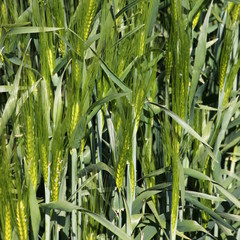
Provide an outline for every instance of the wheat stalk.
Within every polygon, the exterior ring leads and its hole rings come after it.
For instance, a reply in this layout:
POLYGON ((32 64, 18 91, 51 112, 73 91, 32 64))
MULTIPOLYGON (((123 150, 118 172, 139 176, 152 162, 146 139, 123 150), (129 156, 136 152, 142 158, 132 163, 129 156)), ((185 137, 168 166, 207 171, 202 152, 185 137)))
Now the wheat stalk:
POLYGON ((8 202, 5 206, 5 220, 4 235, 4 239, 7 240, 11 240, 12 238, 12 231, 11 218, 11 214, 10 203, 8 202))
POLYGON ((77 125, 79 118, 79 104, 78 102, 74 102, 72 106, 71 118, 70 123, 71 121, 70 128, 70 136, 72 136, 72 134, 77 125))
POLYGON ((139 52, 139 56, 142 56, 144 53, 145 48, 146 38, 145 28, 144 28, 141 30, 140 37, 139 52))
POLYGON ((45 145, 46 144, 41 143, 40 150, 41 159, 42 167, 42 172, 44 181, 47 186, 48 176, 48 158, 47 149, 45 145))
POLYGON ((38 167, 35 150, 35 145, 34 128, 33 117, 28 115, 26 118, 25 129, 26 133, 25 136, 25 140, 26 158, 26 162, 27 164, 30 177, 34 189, 36 192, 37 187, 38 177, 38 167))
POLYGON ((86 41, 88 37, 89 32, 91 24, 95 11, 95 9, 96 5, 95 0, 89 0, 89 3, 86 18, 85 16, 84 31, 84 40, 86 41))
POLYGON ((27 240, 28 238, 28 232, 27 221, 27 217, 25 208, 25 204, 24 204, 23 200, 19 200, 17 204, 17 211, 16 209, 17 221, 18 231, 19 239, 22 240, 27 240))
POLYGON ((61 167, 62 160, 61 159, 61 151, 58 151, 58 153, 56 153, 55 158, 54 157, 53 162, 51 168, 51 185, 52 201, 57 201, 59 196, 59 185, 60 181, 61 167))
POLYGON ((53 52, 51 48, 49 47, 48 46, 47 51, 48 63, 51 76, 53 73, 54 67, 55 55, 54 57, 53 52))
MULTIPOLYGON (((64 27, 65 24, 64 23, 65 14, 64 11, 64 2, 61 0, 55 0, 53 3, 53 11, 55 18, 55 25, 58 27, 64 27)), ((60 39, 58 41, 58 46, 59 54, 63 56, 64 56, 66 51, 65 46, 64 40, 60 39)), ((60 30, 60 33, 63 37, 65 34, 64 30, 60 30)))
MULTIPOLYGON (((7 15, 7 13, 5 3, 3 0, 1 3, 1 11, 0 20, 2 24, 3 22, 3 24, 8 22, 7 15)), ((0 28, 0 37, 2 34, 2 28, 0 28)), ((1 58, 2 62, 3 62, 3 61, 1 58)))
POLYGON ((116 181, 116 185, 119 190, 121 190, 123 184, 123 180, 125 176, 125 172, 127 161, 129 161, 130 162, 128 158, 129 158, 129 153, 131 144, 129 132, 128 131, 125 137, 122 149, 121 158, 120 156, 119 162, 117 168, 116 181))
POLYGON ((232 19, 232 23, 235 24, 238 19, 239 16, 240 4, 235 3, 231 3, 230 2, 229 7, 228 9, 231 15, 232 19))
POLYGON ((168 44, 167 43, 166 50, 167 48, 166 52, 165 63, 166 74, 166 78, 167 82, 169 82, 172 68, 172 64, 173 60, 172 53, 168 44))
POLYGON ((199 20, 201 13, 201 11, 199 11, 194 18, 192 24, 192 29, 196 29, 195 28, 199 20))

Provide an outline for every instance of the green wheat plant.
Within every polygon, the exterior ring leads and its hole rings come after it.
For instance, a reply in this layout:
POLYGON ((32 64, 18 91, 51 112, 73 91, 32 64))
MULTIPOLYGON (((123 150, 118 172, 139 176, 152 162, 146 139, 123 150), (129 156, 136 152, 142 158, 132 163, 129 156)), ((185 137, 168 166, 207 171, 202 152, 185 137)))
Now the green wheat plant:
POLYGON ((240 239, 240 83, 239 76, 240 60, 239 27, 240 1, 218 0, 64 0, 26 0, 12 1, 0 0, 0 189, 0 239, 13 240, 43 239, 48 240, 74 239, 173 240, 181 239, 210 240, 240 239))

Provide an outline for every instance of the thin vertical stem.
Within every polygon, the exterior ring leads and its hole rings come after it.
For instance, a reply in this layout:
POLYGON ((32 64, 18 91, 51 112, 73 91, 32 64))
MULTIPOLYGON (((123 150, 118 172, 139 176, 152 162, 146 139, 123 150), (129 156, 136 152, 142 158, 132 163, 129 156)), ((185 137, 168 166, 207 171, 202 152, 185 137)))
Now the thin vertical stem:
MULTIPOLYGON (((74 148, 71 153, 72 160, 71 177, 72 175, 71 188, 72 194, 74 194, 76 190, 76 178, 77 172, 76 174, 77 166, 77 150, 74 148)), ((72 231, 71 236, 73 240, 77 240, 78 239, 77 232, 77 219, 76 210, 73 210, 72 213, 72 231)), ((76 197, 74 197, 73 200, 73 204, 76 204, 76 197)))
MULTIPOLYGON (((129 209, 129 213, 131 216, 132 212, 132 198, 131 183, 131 179, 130 175, 131 173, 130 168, 130 164, 127 164, 127 204, 129 209)), ((126 218, 126 231, 129 236, 131 235, 130 223, 128 222, 128 218, 126 218)))
MULTIPOLYGON (((97 115, 97 162, 102 162, 102 128, 103 124, 102 113, 100 110, 97 115)), ((103 193, 103 185, 102 176, 102 172, 101 170, 98 174, 98 178, 99 184, 100 193, 103 193)), ((100 209, 101 213, 103 213, 103 209, 104 203, 103 204, 103 199, 101 196, 100 201, 100 209)))
MULTIPOLYGON (((50 220, 51 220, 50 213, 50 209, 46 208, 45 219, 45 240, 50 240, 51 229, 50 220)), ((48 175, 47 184, 45 184, 45 203, 49 203, 50 201, 50 163, 48 166, 48 175)), ((49 151, 49 164, 51 161, 52 156, 51 151, 49 151)), ((51 148, 51 143, 53 142, 50 142, 50 150, 51 148)))
MULTIPOLYGON (((50 228, 51 230, 50 225, 50 209, 47 209, 46 207, 45 218, 45 240, 50 240, 50 228)), ((49 187, 45 185, 45 202, 46 204, 50 202, 50 194, 49 187)), ((50 174, 49 175, 50 177, 50 174)))
MULTIPOLYGON (((135 185, 131 186, 132 190, 132 203, 135 199, 135 186, 137 174, 137 167, 136 169, 137 161, 137 121, 135 120, 136 118, 136 114, 134 106, 132 110, 132 111, 134 122, 133 134, 132 139, 132 157, 134 172, 134 184, 135 185)), ((130 213, 132 213, 131 210, 130 213)))
POLYGON ((54 236, 54 240, 59 240, 59 237, 58 224, 56 220, 54 224, 54 229, 55 235, 54 236))
MULTIPOLYGON (((78 236, 80 240, 82 236, 82 216, 81 211, 78 211, 78 236)), ((78 191, 78 206, 81 207, 82 203, 82 191, 80 191, 82 190, 78 191)), ((81 169, 82 167, 84 162, 84 158, 83 151, 81 150, 80 155, 81 169)), ((80 177, 78 180, 78 187, 80 187, 82 183, 82 179, 80 177)), ((81 147, 80 147, 80 149, 83 149, 81 147)))

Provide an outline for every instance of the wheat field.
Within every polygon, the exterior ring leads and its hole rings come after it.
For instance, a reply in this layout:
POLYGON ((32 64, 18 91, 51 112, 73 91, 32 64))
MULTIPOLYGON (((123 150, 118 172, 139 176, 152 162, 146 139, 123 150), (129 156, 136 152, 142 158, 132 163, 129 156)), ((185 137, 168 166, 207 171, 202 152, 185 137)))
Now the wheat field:
POLYGON ((240 82, 239 73, 240 63, 239 24, 240 0, 34 0, 0 0, 0 239, 7 240, 68 240, 111 240, 175 240, 179 239, 210 240, 240 239, 240 82))

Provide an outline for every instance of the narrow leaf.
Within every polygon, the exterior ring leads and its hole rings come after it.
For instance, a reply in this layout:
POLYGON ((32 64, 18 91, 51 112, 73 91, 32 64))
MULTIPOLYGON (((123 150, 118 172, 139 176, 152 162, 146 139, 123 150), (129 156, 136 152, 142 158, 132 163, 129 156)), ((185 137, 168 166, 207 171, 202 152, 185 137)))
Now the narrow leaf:
POLYGON ((191 107, 196 90, 199 79, 201 72, 203 66, 205 62, 205 58, 207 49, 207 36, 208 24, 212 6, 212 2, 207 13, 199 35, 198 44, 196 49, 195 58, 193 69, 192 79, 191 84, 189 99, 189 106, 191 107))
POLYGON ((140 213, 139 212, 143 205, 147 200, 148 199, 152 196, 161 192, 162 191, 149 190, 148 190, 144 191, 145 192, 139 194, 134 201, 132 207, 133 205, 132 212, 134 214, 140 213))
POLYGON ((103 70, 107 75, 110 80, 111 80, 120 88, 126 93, 130 93, 131 91, 118 77, 114 74, 104 62, 104 61, 101 60, 101 64, 100 62, 101 67, 103 70))
POLYGON ((29 185, 29 204, 30 208, 31 222, 33 233, 34 238, 35 240, 38 239, 39 227, 40 227, 41 217, 40 213, 39 208, 38 202, 36 198, 36 194, 34 190, 30 180, 29 179, 30 184, 29 185))
POLYGON ((197 200, 193 198, 186 194, 186 200, 193 204, 194 205, 198 208, 203 210, 209 214, 212 218, 216 220, 216 222, 221 224, 229 229, 234 230, 235 230, 232 226, 223 219, 222 218, 222 217, 211 209, 207 207, 201 203, 197 200))
POLYGON ((57 202, 44 203, 40 204, 41 207, 55 210, 70 212, 79 208, 79 207, 67 201, 55 201, 57 202))
POLYGON ((240 208, 240 201, 233 195, 228 191, 218 184, 213 185, 228 199, 233 203, 235 204, 237 208, 240 208))
POLYGON ((192 128, 176 114, 168 109, 164 106, 153 102, 148 102, 151 104, 157 106, 161 109, 171 117, 183 128, 190 134, 195 138, 200 141, 200 142, 206 146, 211 149, 211 146, 206 143, 202 137, 192 128))
POLYGON ((205 180, 209 181, 214 182, 211 178, 199 171, 189 168, 184 168, 184 174, 200 180, 205 180))
POLYGON ((114 179, 115 177, 115 173, 113 169, 103 162, 99 162, 96 164, 91 164, 88 166, 84 168, 78 173, 78 177, 82 177, 87 175, 89 173, 95 171, 99 172, 100 171, 105 171, 109 173, 114 179))
POLYGON ((29 26, 27 27, 14 27, 10 29, 7 33, 8 35, 19 34, 38 33, 47 32, 51 32, 61 30, 65 28, 48 27, 33 27, 29 26))
POLYGON ((215 238, 212 235, 199 224, 195 221, 191 220, 184 220, 182 221, 178 221, 177 227, 178 229, 178 231, 183 232, 193 232, 200 231, 205 233, 213 238, 215 238))
POLYGON ((105 218, 88 210, 83 208, 79 208, 80 211, 86 214, 98 222, 121 239, 126 240, 131 240, 131 239, 124 231, 117 227, 112 223, 105 218))

